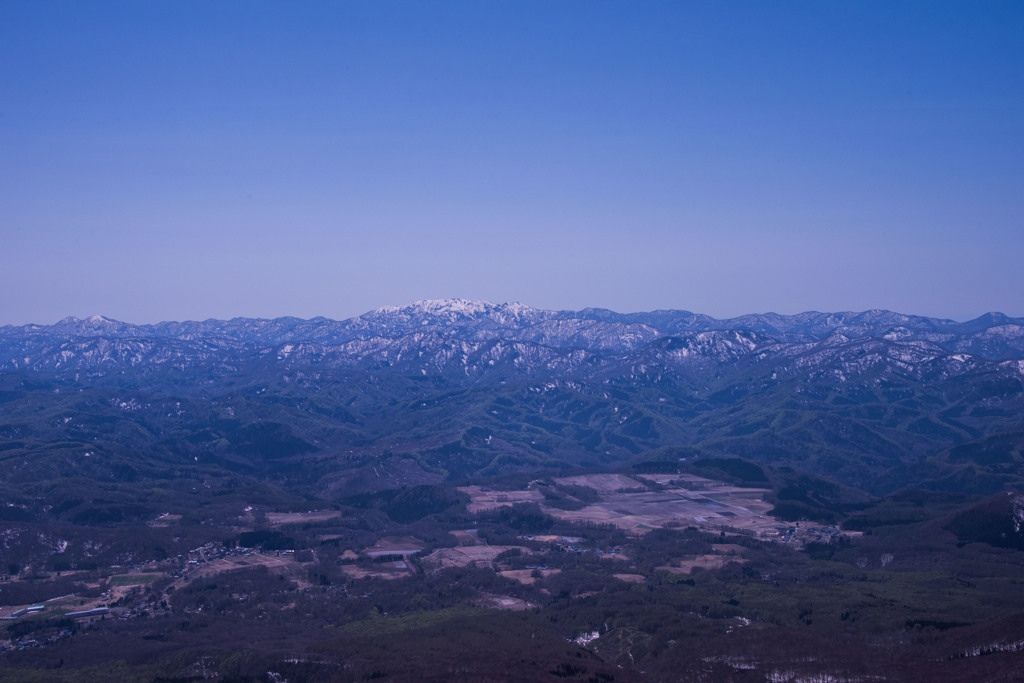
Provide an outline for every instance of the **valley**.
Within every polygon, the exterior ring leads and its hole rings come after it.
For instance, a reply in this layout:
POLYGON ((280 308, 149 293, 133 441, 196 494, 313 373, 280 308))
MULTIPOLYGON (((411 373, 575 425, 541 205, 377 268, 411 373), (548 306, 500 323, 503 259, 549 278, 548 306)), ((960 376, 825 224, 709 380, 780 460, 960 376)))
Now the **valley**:
POLYGON ((353 320, 245 319, 136 326, 97 317, 0 331, 0 681, 254 681, 479 680, 723 680, 752 681, 1011 680, 1019 669, 1024 608, 1024 497, 1024 321, 993 315, 962 323, 884 312, 752 316, 722 321, 685 312, 542 311, 519 305, 449 300, 374 311, 353 320))
POLYGON ((115 669, 124 680, 158 680, 165 669, 180 678, 265 679, 269 671, 294 680, 441 679, 459 671, 480 676, 658 681, 677 674, 735 680, 829 675, 857 679, 906 680, 893 663, 923 671, 933 680, 958 680, 966 653, 991 650, 982 669, 995 677, 1015 671, 1012 621, 1024 608, 1018 587, 1024 574, 1024 551, 959 542, 943 525, 965 502, 938 498, 916 502, 921 521, 868 522, 894 500, 869 507, 850 517, 869 523, 869 534, 807 522, 782 522, 767 515, 769 489, 739 487, 685 472, 655 475, 628 471, 536 477, 521 488, 500 480, 451 489, 448 508, 402 524, 374 514, 373 504, 279 513, 245 501, 221 519, 195 525, 161 516, 160 526, 119 526, 120 535, 155 530, 165 541, 207 533, 220 538, 158 560, 139 542, 134 563, 64 571, 31 570, 0 582, 4 616, 38 606, 6 620, 0 680, 77 680, 115 669), (525 630, 543 634, 526 661, 503 663, 491 644, 517 638, 525 630), (400 643, 401 660, 368 647, 374 633, 400 643), (436 641, 437 629, 460 634, 457 641, 436 641), (475 649, 476 654, 449 650, 457 642, 475 649), (495 628, 505 634, 496 642, 485 639, 495 628))

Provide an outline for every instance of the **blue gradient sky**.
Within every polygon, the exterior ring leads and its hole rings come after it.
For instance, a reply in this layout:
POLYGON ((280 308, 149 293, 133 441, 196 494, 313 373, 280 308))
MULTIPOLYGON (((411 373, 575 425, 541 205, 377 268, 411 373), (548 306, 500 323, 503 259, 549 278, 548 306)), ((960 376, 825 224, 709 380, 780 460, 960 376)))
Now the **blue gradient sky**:
POLYGON ((446 296, 518 301, 544 308, 606 307, 622 311, 683 308, 722 317, 752 312, 883 308, 966 320, 991 309, 1024 316, 1024 2, 478 2, 76 2, 0 2, 0 323, 52 322, 66 315, 102 314, 133 322, 254 316, 348 317, 382 305, 446 296))

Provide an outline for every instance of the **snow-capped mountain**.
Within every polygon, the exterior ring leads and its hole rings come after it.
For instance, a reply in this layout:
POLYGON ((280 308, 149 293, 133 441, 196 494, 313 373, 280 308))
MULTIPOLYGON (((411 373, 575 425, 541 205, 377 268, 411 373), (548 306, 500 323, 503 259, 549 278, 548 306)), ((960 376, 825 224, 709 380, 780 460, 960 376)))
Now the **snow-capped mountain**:
POLYGON ((629 353, 663 337, 681 337, 714 331, 751 331, 779 343, 814 342, 836 335, 851 339, 876 338, 888 341, 927 341, 946 351, 974 355, 990 360, 1024 358, 1024 320, 991 313, 965 323, 879 311, 856 313, 804 313, 788 316, 768 313, 721 320, 684 311, 660 311, 625 314, 599 309, 576 311, 547 311, 515 303, 494 304, 473 299, 422 300, 406 306, 386 306, 348 320, 281 318, 164 322, 153 325, 134 325, 96 316, 83 319, 68 317, 53 325, 0 326, 0 363, 16 360, 21 350, 52 348, 55 341, 88 338, 203 340, 268 346, 311 341, 335 347, 356 340, 385 340, 430 332, 465 341, 514 341, 561 349, 578 349, 606 353, 629 353))
POLYGON ((376 469, 361 485, 386 485, 379 472, 422 471, 424 477, 506 471, 525 466, 607 465, 678 447, 796 466, 868 490, 890 490, 925 478, 937 487, 989 492, 1023 479, 1012 465, 1024 450, 1024 320, 989 314, 965 323, 886 312, 767 314, 721 320, 680 310, 622 314, 602 309, 547 311, 526 306, 454 299, 381 308, 347 320, 283 318, 191 321, 136 325, 100 317, 0 328, 0 441, 20 453, 34 443, 65 442, 70 449, 103 447, 128 459, 142 447, 160 462, 173 442, 174 457, 220 457, 232 467, 261 468, 263 460, 313 453, 333 464, 338 452, 376 469))
POLYGON ((699 377, 719 377, 754 368, 763 376, 828 377, 839 383, 873 372, 923 377, 937 367, 950 376, 980 371, 1019 374, 1021 363, 1004 362, 1024 358, 1024 321, 992 313, 965 324, 875 310, 862 313, 807 313, 791 316, 767 314, 720 320, 683 311, 619 314, 601 309, 546 311, 519 304, 454 299, 421 301, 403 307, 383 307, 348 320, 282 318, 215 320, 134 325, 99 316, 65 319, 51 326, 0 327, 0 371, 27 370, 98 378, 128 372, 150 376, 164 369, 190 376, 203 371, 221 375, 255 363, 262 367, 384 370, 423 376, 448 376, 454 381, 535 377, 583 380, 627 367, 699 377))

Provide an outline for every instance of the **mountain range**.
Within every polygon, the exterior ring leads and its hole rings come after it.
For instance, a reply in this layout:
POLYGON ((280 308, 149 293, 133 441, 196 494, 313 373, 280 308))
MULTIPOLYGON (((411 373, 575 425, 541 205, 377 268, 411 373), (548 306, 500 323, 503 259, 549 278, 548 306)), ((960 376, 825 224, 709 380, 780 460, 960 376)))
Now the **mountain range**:
POLYGON ((975 355, 992 360, 1024 358, 1024 318, 1011 318, 999 313, 988 313, 968 322, 905 315, 882 310, 835 313, 807 312, 795 315, 757 314, 722 320, 686 311, 669 310, 624 314, 593 308, 576 311, 547 311, 515 303, 493 304, 481 301, 454 299, 421 301, 404 307, 383 307, 351 319, 338 321, 320 317, 307 320, 297 318, 212 320, 135 325, 95 315, 84 319, 69 317, 51 326, 31 325, 0 327, 3 344, 4 369, 21 367, 18 352, 36 353, 54 350, 51 342, 80 340, 84 338, 175 340, 183 342, 218 342, 225 345, 275 346, 294 342, 315 342, 327 346, 339 346, 356 341, 377 341, 377 345, 415 333, 436 333, 462 341, 482 342, 493 340, 521 342, 554 348, 623 353, 636 350, 661 337, 725 331, 743 331, 759 334, 779 343, 813 342, 837 335, 851 339, 872 338, 906 342, 929 342, 946 351, 975 355))
MULTIPOLYGON (((97 316, 45 325, 0 326, 0 462, 6 461, 9 483, 28 483, 70 473, 98 481, 130 477, 168 478, 201 468, 203 477, 226 486, 240 475, 272 473, 283 481, 305 482, 319 495, 345 495, 376 489, 541 468, 598 467, 639 462, 733 456, 822 478, 838 487, 832 498, 847 502, 913 487, 988 494, 1024 483, 1024 320, 991 312, 966 323, 883 311, 749 315, 723 320, 682 310, 622 314, 602 309, 547 311, 520 305, 453 299, 382 308, 348 320, 286 318, 214 320, 135 325, 97 316)), ((801 504, 813 507, 829 503, 806 493, 801 504)))

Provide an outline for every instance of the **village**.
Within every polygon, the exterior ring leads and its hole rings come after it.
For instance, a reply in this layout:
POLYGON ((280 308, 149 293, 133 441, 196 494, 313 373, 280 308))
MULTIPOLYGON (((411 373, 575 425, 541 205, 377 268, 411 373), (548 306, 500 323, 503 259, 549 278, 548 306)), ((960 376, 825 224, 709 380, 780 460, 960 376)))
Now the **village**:
MULTIPOLYGON (((765 489, 742 488, 690 475, 651 475, 589 474, 534 482, 520 490, 498 490, 476 485, 459 488, 470 499, 465 511, 478 515, 517 505, 534 504, 545 514, 570 525, 614 528, 625 534, 623 538, 642 536, 656 529, 693 529, 716 534, 719 540, 705 554, 677 556, 652 570, 675 575, 720 568, 731 562, 744 564, 745 546, 729 539, 750 539, 801 548, 807 543, 833 543, 849 533, 835 526, 798 522, 784 524, 766 514, 771 506, 764 499, 765 489), (550 488, 562 486, 569 491, 594 491, 592 502, 572 510, 549 506, 550 488)), ((93 598, 65 594, 34 605, 7 605, 2 624, 24 624, 6 632, 12 636, 0 642, 0 651, 48 646, 110 620, 122 621, 171 615, 170 597, 191 583, 236 570, 263 567, 294 583, 298 591, 307 592, 323 589, 310 580, 310 568, 319 565, 317 547, 272 549, 208 542, 173 558, 111 569, 91 587, 104 590, 93 598)), ((426 572, 437 573, 447 568, 483 568, 525 586, 556 576, 563 570, 531 557, 549 557, 552 552, 567 556, 590 557, 613 563, 612 577, 628 583, 642 583, 647 580, 620 543, 596 545, 576 534, 519 533, 515 543, 492 544, 481 538, 478 528, 449 529, 450 545, 432 548, 414 535, 382 535, 370 546, 343 549, 332 562, 346 580, 377 579, 396 580, 426 572)), ((339 517, 338 511, 266 512, 263 518, 270 529, 292 528, 306 524, 328 524, 339 517)), ((513 596, 487 593, 480 603, 485 606, 513 610, 530 608, 531 602, 513 596)), ((344 583, 331 582, 332 599, 347 596, 344 583)), ((322 543, 334 542, 338 535, 321 534, 316 537, 322 543)), ((252 506, 248 506, 239 519, 252 523, 252 506)), ((162 515, 155 524, 174 523, 162 515)))

